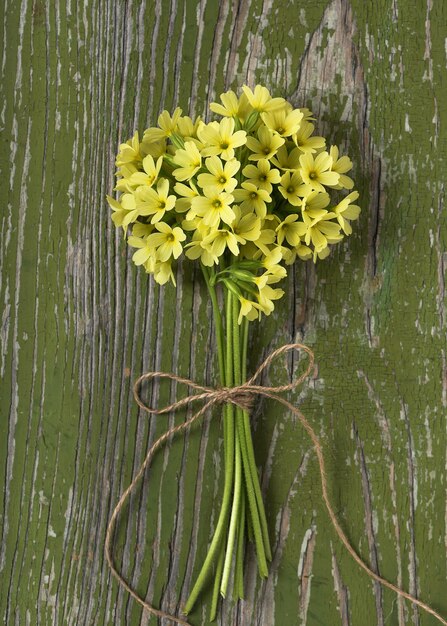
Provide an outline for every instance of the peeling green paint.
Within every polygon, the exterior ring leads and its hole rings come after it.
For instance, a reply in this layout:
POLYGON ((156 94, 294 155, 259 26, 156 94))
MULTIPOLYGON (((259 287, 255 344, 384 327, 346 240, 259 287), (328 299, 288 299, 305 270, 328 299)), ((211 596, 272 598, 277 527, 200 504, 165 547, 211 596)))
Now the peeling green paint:
MULTIPOLYGON (((344 146, 354 160, 364 209, 356 233, 323 264, 297 266, 288 282, 288 296, 252 343, 250 366, 253 370, 267 350, 299 338, 314 348, 319 366, 317 378, 300 392, 303 408, 325 442, 331 491, 343 527, 365 561, 377 560, 379 572, 446 613, 445 420, 447 401, 445 282, 447 228, 444 204, 446 102, 445 7, 442 3, 317 1, 296 3, 283 0, 222 3, 188 0, 118 3, 23 2, 12 1, 0 9, 5 37, 0 84, 3 128, 0 266, 0 398, 0 478, 3 488, 0 523, 0 610, 4 624, 140 624, 141 610, 112 582, 102 554, 106 525, 120 492, 129 483, 148 446, 166 428, 166 419, 151 420, 136 411, 131 394, 131 382, 143 371, 156 367, 212 383, 215 356, 209 349, 207 300, 197 272, 186 265, 178 289, 156 287, 130 265, 120 236, 114 232, 103 198, 113 183, 113 157, 119 140, 151 123, 162 109, 179 105, 200 114, 208 101, 227 87, 258 81, 316 111, 323 132, 344 146)), ((303 431, 278 406, 261 402, 253 417, 257 458, 263 474, 271 539, 278 552, 269 581, 263 584, 256 578, 251 552, 247 553, 247 599, 237 612, 230 602, 224 603, 221 624, 321 625, 437 624, 362 575, 338 542, 322 506, 316 461, 303 431)), ((136 590, 167 610, 177 612, 205 554, 221 496, 221 443, 217 416, 161 452, 119 524, 116 556, 136 590)), ((208 594, 191 617, 192 624, 207 624, 208 594)), ((285 381, 291 373, 279 362, 268 377, 285 381)), ((171 391, 162 387, 157 401, 168 402, 171 391)))

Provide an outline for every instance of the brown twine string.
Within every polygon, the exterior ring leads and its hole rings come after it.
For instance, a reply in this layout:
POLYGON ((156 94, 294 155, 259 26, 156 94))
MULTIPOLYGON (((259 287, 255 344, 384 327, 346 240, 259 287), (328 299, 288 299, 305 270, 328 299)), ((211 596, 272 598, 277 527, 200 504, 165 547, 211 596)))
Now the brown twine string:
POLYGON ((147 603, 133 590, 114 566, 112 551, 112 542, 117 518, 127 499, 144 473, 155 453, 168 439, 183 431, 200 419, 210 408, 217 404, 228 402, 248 410, 255 396, 260 395, 274 400, 284 405, 291 413, 297 417, 312 441, 317 457, 320 472, 322 495, 330 520, 339 538, 352 558, 371 578, 422 609, 427 613, 433 616, 443 625, 447 626, 447 622, 441 615, 428 605, 385 579, 373 571, 360 557, 351 545, 340 525, 329 498, 325 465, 321 443, 313 428, 299 409, 277 394, 294 389, 308 378, 314 367, 314 354, 307 346, 296 343, 285 345, 271 353, 259 367, 255 374, 245 383, 236 387, 214 389, 200 385, 191 380, 171 373, 153 372, 144 374, 137 379, 133 388, 135 401, 144 410, 155 415, 163 414, 175 411, 195 401, 204 400, 205 404, 194 415, 184 422, 168 430, 150 447, 144 460, 131 483, 123 493, 114 509, 107 528, 105 543, 105 556, 112 573, 118 581, 138 603, 150 613, 161 618, 165 618, 183 626, 190 626, 189 622, 158 609, 147 603), (297 379, 286 385, 274 387, 264 387, 253 383, 276 357, 292 350, 300 350, 306 352, 309 358, 309 363, 305 372, 297 379), (144 404, 139 395, 139 388, 142 382, 163 378, 183 384, 202 393, 193 394, 160 409, 155 409, 144 404))

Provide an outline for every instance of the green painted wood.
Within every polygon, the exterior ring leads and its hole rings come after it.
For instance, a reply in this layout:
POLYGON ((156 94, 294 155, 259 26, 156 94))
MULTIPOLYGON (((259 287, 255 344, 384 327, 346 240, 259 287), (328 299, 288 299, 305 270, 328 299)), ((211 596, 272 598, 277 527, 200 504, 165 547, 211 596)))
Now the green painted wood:
MULTIPOLYGON (((354 161, 363 212, 354 234, 325 263, 297 265, 287 283, 287 296, 251 342, 250 369, 281 343, 301 339, 316 350, 319 375, 300 392, 302 407, 325 443, 331 493, 343 527, 363 558, 382 574, 446 613, 446 421, 447 393, 445 281, 447 224, 444 197, 446 150, 446 4, 403 0, 232 1, 186 0, 127 2, 7 0, 0 6, 4 42, 1 67, 2 189, 0 260, 0 462, 1 505, 0 532, 0 618, 6 625, 153 625, 111 578, 102 553, 107 521, 121 491, 128 485, 150 442, 166 428, 166 419, 151 420, 137 411, 131 397, 131 383, 141 372, 156 367, 212 383, 216 366, 207 299, 198 271, 188 264, 178 272, 178 289, 158 287, 130 264, 130 255, 112 225, 104 198, 113 185, 114 155, 119 141, 154 121, 160 110, 178 105, 198 115, 224 88, 258 81, 318 115, 320 131, 347 148, 354 161)), ((350 560, 332 531, 323 507, 315 457, 303 430, 278 406, 260 402, 253 417, 257 459, 262 476, 274 557, 268 581, 257 579, 252 551, 247 551, 246 600, 242 604, 222 603, 219 625, 433 626, 436 622, 370 581, 350 560)), ((217 415, 161 452, 118 526, 117 557, 128 580, 150 601, 170 612, 178 612, 204 557, 219 507, 222 484, 222 439, 217 415)), ((194 626, 206 624, 210 596, 206 594, 190 618, 194 626)), ((296 363, 277 364, 269 374, 270 382, 288 380, 296 363)), ((156 391, 153 400, 162 403, 177 396, 175 388, 156 391)), ((167 423, 184 419, 179 413, 167 423)))

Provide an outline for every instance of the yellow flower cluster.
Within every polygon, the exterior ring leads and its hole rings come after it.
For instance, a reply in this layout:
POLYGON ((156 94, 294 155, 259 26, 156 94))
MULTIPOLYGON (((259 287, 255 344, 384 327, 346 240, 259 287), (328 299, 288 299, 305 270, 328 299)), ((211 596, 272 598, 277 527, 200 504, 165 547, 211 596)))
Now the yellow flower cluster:
POLYGON ((295 108, 283 98, 272 98, 265 87, 257 85, 253 91, 245 85, 239 98, 232 90, 220 96, 221 103, 212 103, 209 108, 222 119, 207 123, 184 116, 178 107, 171 116, 166 110, 158 117, 158 126, 146 129, 140 142, 139 134, 120 146, 116 161, 118 200, 108 196, 114 224, 123 229, 129 245, 136 249, 132 259, 136 265, 142 265, 161 285, 174 278, 172 263, 184 253, 190 259, 197 259, 239 297, 241 317, 253 319, 274 309, 273 301, 282 296, 283 290, 271 287, 287 274, 284 265, 291 265, 298 256, 301 260, 324 258, 329 254, 330 247, 352 232, 350 222, 359 216, 360 208, 354 203, 358 196, 351 178, 346 175, 353 166, 348 156, 340 156, 337 146, 327 148, 325 138, 314 135, 314 118, 307 108, 295 108), (329 191, 336 195, 336 201, 330 199, 329 191), (342 197, 343 189, 351 192, 342 197))

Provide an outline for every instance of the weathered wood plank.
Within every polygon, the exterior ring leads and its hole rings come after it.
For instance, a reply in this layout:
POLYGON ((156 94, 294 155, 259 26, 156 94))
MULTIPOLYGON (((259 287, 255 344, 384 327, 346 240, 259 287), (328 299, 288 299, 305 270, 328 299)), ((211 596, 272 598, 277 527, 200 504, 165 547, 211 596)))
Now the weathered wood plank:
MULTIPOLYGON (((342 524, 361 555, 382 574, 447 613, 445 597, 447 541, 445 472, 447 385, 445 322, 446 216, 444 198, 446 151, 446 7, 441 3, 385 2, 268 0, 220 2, 193 0, 127 2, 8 0, 0 7, 3 37, 0 91, 3 129, 0 264, 1 329, 0 334, 0 481, 3 486, 0 525, 0 611, 4 624, 153 624, 111 579, 102 554, 109 513, 152 442, 166 427, 166 419, 150 420, 135 409, 130 384, 142 371, 159 367, 211 383, 216 365, 206 296, 198 273, 189 265, 179 269, 177 289, 157 287, 133 267, 120 235, 114 231, 103 198, 113 185, 114 155, 119 141, 151 124, 160 110, 178 105, 198 115, 225 88, 258 81, 318 114, 320 131, 345 148, 355 161, 363 211, 356 233, 323 264, 296 266, 275 319, 265 320, 262 335, 252 338, 251 368, 272 348, 298 338, 312 346, 319 362, 318 376, 300 395, 304 410, 326 443, 331 490, 342 524)), ((262 475, 274 555, 269 580, 259 582, 251 550, 247 553, 246 601, 238 606, 224 602, 218 624, 253 624, 429 625, 437 623, 361 575, 337 541, 322 506, 317 466, 305 434, 276 406, 261 402, 253 417, 257 456, 262 475)), ((173 441, 157 459, 119 524, 117 556, 128 579, 141 594, 171 613, 179 611, 204 556, 219 507, 223 467, 218 419, 207 420, 183 439, 173 441)), ((290 361, 287 369, 279 362, 269 374, 270 381, 287 379, 297 364, 290 361)), ((208 594, 190 619, 196 625, 207 623, 208 594)), ((160 388, 151 401, 164 403, 182 390, 160 388)), ((185 416, 169 417, 170 425, 185 416)))

